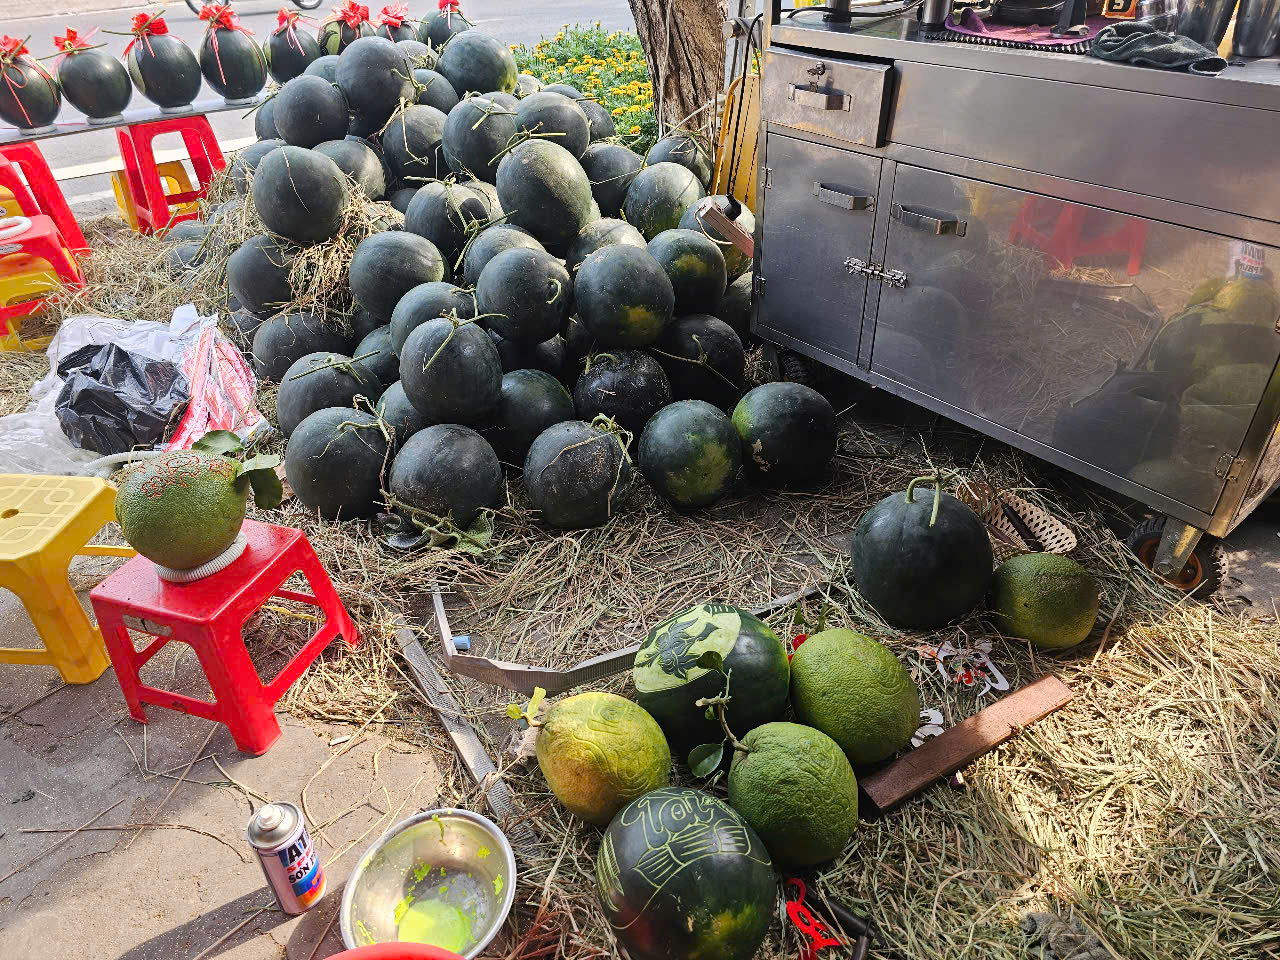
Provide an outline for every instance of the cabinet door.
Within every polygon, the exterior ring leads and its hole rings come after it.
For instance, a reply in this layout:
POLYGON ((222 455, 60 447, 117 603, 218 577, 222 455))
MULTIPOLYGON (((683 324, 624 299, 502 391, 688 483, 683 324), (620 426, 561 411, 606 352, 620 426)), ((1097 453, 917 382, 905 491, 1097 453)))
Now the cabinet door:
POLYGON ((905 287, 881 283, 870 358, 871 370, 1206 513, 1212 512, 1280 352, 1280 299, 1270 278, 1280 265, 1280 252, 1217 235, 901 165, 895 176, 883 268, 906 273, 905 287))
POLYGON ((766 164, 769 170, 764 193, 760 276, 765 282, 759 302, 757 326, 763 335, 777 334, 803 350, 803 344, 852 363, 856 362, 867 283, 863 276, 849 274, 844 265, 846 258, 869 259, 876 192, 881 163, 878 159, 840 149, 770 134, 766 142, 766 164))

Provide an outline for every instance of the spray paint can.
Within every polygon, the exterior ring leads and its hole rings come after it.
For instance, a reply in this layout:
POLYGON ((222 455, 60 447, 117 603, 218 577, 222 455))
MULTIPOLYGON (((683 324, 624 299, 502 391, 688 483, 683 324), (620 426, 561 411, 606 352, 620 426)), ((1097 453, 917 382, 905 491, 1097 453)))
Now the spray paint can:
POLYGON ((267 883, 285 914, 296 915, 303 913, 316 904, 325 892, 326 882, 324 872, 303 820, 302 811, 292 803, 283 802, 266 804, 255 812, 247 827, 247 837, 258 856, 267 883))

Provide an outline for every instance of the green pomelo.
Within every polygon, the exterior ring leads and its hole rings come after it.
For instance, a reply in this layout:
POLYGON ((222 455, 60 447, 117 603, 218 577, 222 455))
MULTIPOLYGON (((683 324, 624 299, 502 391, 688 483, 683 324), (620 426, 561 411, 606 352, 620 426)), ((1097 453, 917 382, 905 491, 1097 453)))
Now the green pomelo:
POLYGON ((1098 586, 1091 574, 1069 557, 1056 554, 1032 553, 1013 557, 998 568, 994 577, 992 607, 1001 629, 1008 634, 1028 640, 1036 647, 1046 649, 1063 649, 1075 646, 1087 637, 1096 621, 1100 605, 1098 586))
POLYGON ((142 462, 128 470, 116 491, 115 511, 125 539, 141 554, 159 565, 174 569, 193 569, 215 558, 231 547, 244 521, 249 484, 236 485, 240 466, 229 458, 196 451, 177 451, 142 462))
POLYGON ((725 683, 724 673, 698 665, 698 658, 710 651, 720 656, 725 671, 732 671, 726 721, 737 735, 780 717, 787 703, 789 674, 785 645, 769 626, 746 611, 730 605, 708 603, 682 611, 652 629, 637 653, 632 673, 639 704, 654 716, 673 741, 683 746, 722 739, 719 723, 706 717, 705 708, 697 706, 695 701, 722 693, 725 683))
POLYGON ((570 812, 594 824, 605 825, 629 802, 668 783, 671 764, 670 750, 658 724, 641 707, 622 697, 611 693, 590 692, 567 698, 552 707, 539 731, 535 745, 538 764, 551 790, 570 812))
POLYGON ((605 833, 597 859, 596 875, 599 903, 630 960, 750 960, 758 950, 776 913, 778 883, 766 848, 753 829, 729 805, 707 793, 687 788, 672 787, 656 790, 630 803, 617 815, 605 833))
POLYGON ((798 720, 832 737, 855 767, 866 766, 889 757, 907 745, 919 725, 920 695, 908 672, 887 647, 873 639, 842 627, 810 635, 791 659, 791 700, 798 720))
POLYGON ((760 835, 775 862, 794 867, 811 867, 835 858, 843 850, 858 823, 858 788, 852 767, 837 742, 813 727, 784 722, 771 722, 751 730, 742 740, 749 753, 735 752, 728 779, 728 801, 760 835))

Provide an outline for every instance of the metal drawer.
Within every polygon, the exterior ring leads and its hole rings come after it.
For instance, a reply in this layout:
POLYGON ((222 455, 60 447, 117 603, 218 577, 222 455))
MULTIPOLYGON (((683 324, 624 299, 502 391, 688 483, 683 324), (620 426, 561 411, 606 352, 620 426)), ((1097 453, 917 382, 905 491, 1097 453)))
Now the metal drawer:
POLYGON ((870 147, 883 146, 889 102, 888 89, 893 66, 887 64, 818 57, 775 49, 766 52, 763 74, 762 114, 769 122, 870 147))
POLYGON ((1213 512, 1280 355, 1280 297, 1267 269, 1280 261, 1280 250, 1242 244, 1226 237, 900 164, 895 173, 882 268, 906 273, 905 287, 880 284, 869 369, 1198 511, 1213 512), (1073 270, 1062 270, 1058 257, 1074 250, 1073 270))
POLYGON ((874 157, 770 133, 766 138, 762 222, 757 330, 801 348, 804 344, 854 365, 857 358, 867 279, 846 269, 847 259, 869 260, 881 161, 874 157))

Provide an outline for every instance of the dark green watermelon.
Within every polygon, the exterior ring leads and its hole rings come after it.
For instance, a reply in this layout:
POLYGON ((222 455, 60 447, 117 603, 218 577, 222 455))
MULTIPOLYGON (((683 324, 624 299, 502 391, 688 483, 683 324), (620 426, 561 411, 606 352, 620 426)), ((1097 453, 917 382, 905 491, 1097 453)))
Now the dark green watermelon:
POLYGON ((384 472, 390 464, 390 446, 377 417, 365 411, 339 407, 319 410, 306 417, 295 429, 289 439, 285 456, 286 477, 298 501, 325 519, 356 519, 370 516, 378 510, 384 472))
POLYGON ((399 381, 399 359, 392 345, 389 325, 383 325, 372 331, 362 338, 352 352, 352 356, 370 370, 385 387, 399 381))
POLYGON ((320 153, 294 146, 284 146, 270 152, 262 159, 254 173, 251 190, 255 211, 269 231, 298 243, 319 242, 332 238, 340 229, 348 196, 345 176, 333 161, 320 153))
POLYGON ((489 327, 505 339, 531 345, 543 342, 557 335, 568 318, 572 302, 573 283, 561 262, 545 251, 516 247, 499 253, 483 268, 476 289, 476 297, 479 314, 487 320, 489 327))
POLYGON ((489 209, 486 199, 464 186, 448 180, 438 180, 422 185, 406 211, 404 230, 429 240, 436 246, 451 267, 457 262, 469 237, 488 219, 489 209))
POLYGON ((390 323, 391 344, 397 353, 401 352, 410 333, 423 323, 442 317, 468 321, 477 315, 474 291, 462 289, 445 281, 435 281, 416 286, 403 295, 392 312, 390 323))
POLYGON ((587 116, 577 102, 555 92, 539 92, 528 95, 518 103, 516 121, 518 129, 536 138, 551 138, 553 142, 569 151, 575 158, 580 157, 591 140, 590 123, 587 116))
POLYGON ((686 211, 706 194, 702 184, 688 168, 672 162, 662 162, 645 168, 639 172, 628 187, 623 206, 627 220, 638 228, 649 241, 665 230, 677 228, 686 211))
POLYGON ((381 395, 384 387, 373 371, 362 362, 342 354, 318 352, 305 355, 292 363, 281 380, 276 405, 276 417, 282 433, 288 438, 301 421, 318 410, 333 407, 354 408, 356 397, 364 397, 371 407, 381 395))
POLYGON ((610 417, 637 437, 654 414, 671 403, 671 387, 666 373, 652 355, 642 350, 616 349, 589 355, 574 388, 574 404, 579 417, 589 422, 599 415, 610 417))
POLYGON ((410 65, 415 71, 419 68, 433 70, 439 56, 427 45, 417 40, 415 30, 415 37, 411 39, 402 39, 395 41, 408 60, 410 65))
POLYGON ((543 370, 522 368, 505 373, 502 379, 500 401, 482 431, 503 461, 518 468, 523 464, 530 446, 541 433, 551 426, 574 418, 574 404, 567 391, 555 376, 543 370))
POLYGON ((177 279, 181 277, 188 271, 196 268, 203 264, 207 255, 204 242, 200 240, 185 240, 172 245, 166 252, 165 258, 167 271, 172 278, 177 279))
POLYGON ((741 441, 743 457, 748 473, 775 484, 802 483, 818 477, 826 468, 836 450, 837 428, 835 411, 825 397, 809 387, 798 383, 776 382, 756 387, 743 396, 734 409, 732 419, 741 441))
POLYGON ((584 99, 577 102, 588 119, 591 144, 617 136, 616 126, 609 110, 595 99, 584 99))
POLYGON ((576 382, 577 375, 582 369, 586 357, 597 350, 598 346, 595 338, 582 321, 575 316, 568 319, 563 336, 567 366, 566 374, 572 374, 569 380, 571 384, 576 382))
POLYGON ((724 257, 716 243, 701 232, 693 230, 675 229, 664 231, 648 242, 648 251, 660 263, 672 282, 675 298, 675 313, 679 316, 698 313, 714 314, 728 284, 724 257))
POLYGON ((548 92, 557 93, 575 101, 583 100, 585 95, 579 90, 571 85, 566 83, 555 83, 553 84, 545 85, 540 89, 544 92, 548 92))
POLYGON ((585 225, 571 244, 565 258, 566 268, 571 276, 575 276, 582 262, 587 256, 604 247, 613 244, 626 244, 647 249, 647 243, 639 231, 624 221, 611 218, 602 218, 591 221, 585 225))
POLYGON ((712 172, 711 150, 697 138, 687 134, 671 134, 657 141, 646 156, 646 165, 651 166, 664 162, 674 162, 687 168, 695 175, 704 188, 710 187, 712 172))
MULTIPOLYGON (((395 16, 389 16, 385 7, 375 30, 375 36, 386 39, 395 43, 410 43, 419 44, 417 27, 405 17, 395 16)), ((425 47, 425 43, 420 45, 425 47)))
POLYGON ((490 260, 505 250, 520 248, 539 251, 544 249, 541 243, 523 228, 501 222, 488 228, 469 239, 463 261, 463 283, 470 287, 475 287, 484 268, 490 260))
POLYGON ((459 96, 447 79, 433 69, 417 68, 413 71, 416 92, 415 101, 418 105, 432 106, 446 115, 459 103, 459 96))
POLYGON ((637 455, 640 468, 651 487, 679 509, 695 509, 711 505, 723 497, 733 485, 742 462, 739 438, 729 417, 718 408, 699 400, 683 400, 666 406, 650 419, 640 438, 637 455))
POLYGON ((367 8, 348 2, 345 10, 339 11, 336 7, 332 16, 321 23, 317 36, 318 45, 325 55, 340 55, 353 43, 360 38, 373 36, 373 27, 369 21, 367 8))
POLYGON ((426 427, 412 435, 397 454, 390 473, 389 490, 392 504, 396 510, 421 526, 431 528, 446 520, 461 529, 469 529, 482 509, 498 507, 502 494, 502 470, 496 454, 487 441, 473 429, 453 423, 444 423, 426 427))
POLYGON ((339 56, 331 54, 322 54, 303 71, 303 75, 311 75, 320 77, 331 84, 336 84, 339 56))
POLYGON ((199 63, 190 48, 177 35, 167 34, 137 36, 125 57, 126 65, 135 88, 145 97, 165 110, 175 110, 189 105, 199 93, 202 79, 199 63))
POLYGON ((745 344, 750 334, 750 325, 753 301, 752 276, 748 271, 728 285, 717 309, 714 314, 733 329, 745 344))
POLYGON ((456 35, 443 46, 436 68, 450 83, 458 93, 499 91, 509 93, 515 89, 518 72, 513 55, 506 45, 494 38, 478 31, 468 31, 456 35))
POLYGON ((258 141, 237 151, 231 163, 230 173, 233 189, 237 195, 244 196, 249 192, 250 177, 263 157, 273 149, 286 145, 283 139, 271 139, 258 141))
POLYGON ((387 319, 353 304, 347 304, 343 312, 347 315, 350 329, 349 339, 351 344, 356 344, 375 330, 387 324, 387 319))
POLYGON ((751 960, 762 943, 777 910, 777 882, 770 856, 757 834, 728 804, 707 793, 684 787, 664 787, 646 794, 628 804, 615 817, 604 834, 595 868, 599 901, 618 941, 632 960, 751 960))
POLYGON ((485 203, 489 220, 494 221, 502 217, 504 211, 502 207, 496 186, 485 181, 472 179, 463 182, 463 186, 477 195, 485 203))
POLYGON ((659 340, 673 317, 674 292, 670 281, 660 264, 644 249, 626 244, 612 244, 589 255, 577 269, 574 291, 578 317, 602 347, 637 347, 651 344, 659 340))
POLYGON ((66 100, 83 113, 91 124, 117 118, 128 105, 132 94, 129 74, 119 60, 102 49, 81 49, 66 54, 57 67, 57 84, 66 100))
POLYGON ((271 77, 278 84, 283 84, 305 72, 309 66, 321 56, 320 46, 316 38, 309 33, 296 30, 296 23, 300 16, 297 12, 282 11, 276 26, 263 46, 263 50, 271 77))
POLYGON ((930 630, 940 628, 969 612, 983 600, 992 577, 993 553, 987 530, 975 513, 961 501, 937 489, 937 477, 913 480, 908 489, 885 498, 861 516, 851 544, 851 564, 859 593, 890 624, 901 629, 930 630))
POLYGON ((229 257, 227 265, 227 279, 230 290, 245 308, 256 315, 265 315, 274 312, 293 300, 293 292, 288 278, 298 250, 290 245, 268 235, 258 235, 247 240, 229 257))
POLYGON ((581 164, 588 177, 594 198, 599 207, 602 217, 615 218, 620 216, 629 187, 644 165, 643 158, 624 146, 614 143, 599 143, 593 142, 582 155, 581 164))
POLYGON ((615 430, 577 420, 570 420, 553 425, 538 436, 530 447, 523 466, 523 482, 531 503, 544 523, 559 529, 580 529, 602 525, 620 511, 623 499, 633 480, 634 472, 623 438, 615 430))
POLYGON ((501 160, 495 180, 503 209, 509 212, 508 221, 528 230, 552 252, 566 249, 590 218, 593 197, 585 172, 575 157, 565 148, 546 140, 528 140, 517 145, 501 160))
POLYGON ((404 391, 402 384, 398 380, 386 389, 378 401, 376 409, 378 416, 384 419, 394 430, 397 444, 402 446, 412 435, 430 425, 431 421, 413 406, 404 391))
POLYGON ((726 709, 726 721, 739 739, 756 726, 782 718, 789 698, 789 667, 785 644, 769 626, 745 610, 725 604, 709 603, 695 606, 670 617, 650 631, 636 655, 633 670, 636 701, 658 721, 673 744, 684 747, 723 739, 718 721, 708 720, 696 701, 722 693, 725 679, 721 672, 696 665, 700 655, 710 650, 720 655, 725 671, 732 670, 730 701, 726 709))
POLYGON ((176 224, 164 230, 160 238, 167 242, 181 242, 193 240, 202 241, 209 236, 211 229, 209 224, 194 220, 187 220, 176 224))
POLYGON ((402 214, 407 210, 409 204, 419 188, 411 186, 406 187, 400 186, 390 190, 386 198, 393 208, 402 214))
POLYGON ((502 368, 497 349, 488 333, 473 322, 437 318, 417 326, 408 336, 401 351, 401 380, 409 400, 425 415, 438 423, 478 423, 491 413, 500 399, 502 368))
POLYGON ((703 399, 725 410, 731 410, 743 394, 745 379, 745 353, 741 340, 728 325, 709 315, 694 314, 676 319, 666 330, 654 351, 672 383, 673 395, 678 399, 703 399))
POLYGON ((284 140, 280 136, 274 120, 275 96, 274 92, 263 100, 254 110, 254 128, 255 134, 260 141, 279 139, 284 140))
POLYGON ((404 186, 416 188, 444 173, 446 168, 440 161, 441 144, 446 120, 445 114, 432 106, 412 105, 394 115, 381 136, 381 141, 393 178, 404 186))
POLYGON ((356 39, 341 53, 337 74, 337 81, 352 111, 381 128, 403 102, 412 104, 417 96, 412 81, 412 69, 404 53, 398 45, 385 38, 370 36, 356 39))
POLYGON ((258 328, 265 322, 265 318, 259 317, 245 309, 241 308, 229 311, 229 317, 233 330, 232 338, 242 351, 247 352, 251 350, 254 337, 258 328))
POLYGON ((340 88, 320 77, 305 73, 286 82, 273 99, 273 120, 281 138, 296 147, 312 147, 321 142, 341 139, 347 135, 349 123, 349 109, 340 88))
POLYGON ((454 36, 470 29, 470 23, 458 10, 445 10, 435 11, 419 21, 418 40, 438 50, 444 47, 454 36))
POLYGON ((250 103, 266 84, 267 74, 267 63, 261 48, 249 33, 244 30, 210 26, 200 46, 198 59, 205 82, 229 103, 236 104, 250 103))
POLYGON ((494 331, 490 330, 490 335, 497 347, 504 374, 516 370, 530 369, 542 371, 562 380, 565 373, 566 363, 565 345, 562 338, 558 335, 538 344, 526 344, 504 339, 494 331))
POLYGON ((471 97, 462 100, 449 111, 442 139, 442 150, 449 169, 460 176, 468 175, 489 182, 495 182, 502 153, 509 145, 517 130, 513 111, 482 97, 471 97))
POLYGON ((525 73, 520 73, 517 77, 517 85, 514 92, 517 97, 523 98, 540 91, 542 88, 542 82, 536 77, 531 74, 525 73))
POLYGON ((274 316, 259 326, 254 334, 252 354, 254 373, 261 380, 280 382, 294 362, 310 354, 322 352, 344 354, 350 345, 347 337, 334 328, 324 323, 312 312, 274 316))
POLYGON ((386 178, 383 164, 377 153, 364 141, 349 138, 324 142, 313 148, 316 152, 328 157, 338 166, 339 170, 353 181, 366 198, 373 200, 382 199, 386 191, 386 178))
POLYGON ((732 214, 734 202, 729 196, 717 195, 706 198, 690 207, 681 218, 680 229, 697 230, 716 242, 725 259, 728 280, 731 282, 751 268, 751 259, 712 227, 703 221, 702 214, 710 204, 718 207, 726 216, 750 235, 755 236, 755 218, 751 211, 738 202, 736 220, 732 214))
POLYGON ((350 265, 350 287, 358 304, 389 322, 395 308, 403 296, 418 285, 444 279, 446 266, 436 246, 421 236, 403 231, 385 231, 368 237, 357 246, 350 265))

